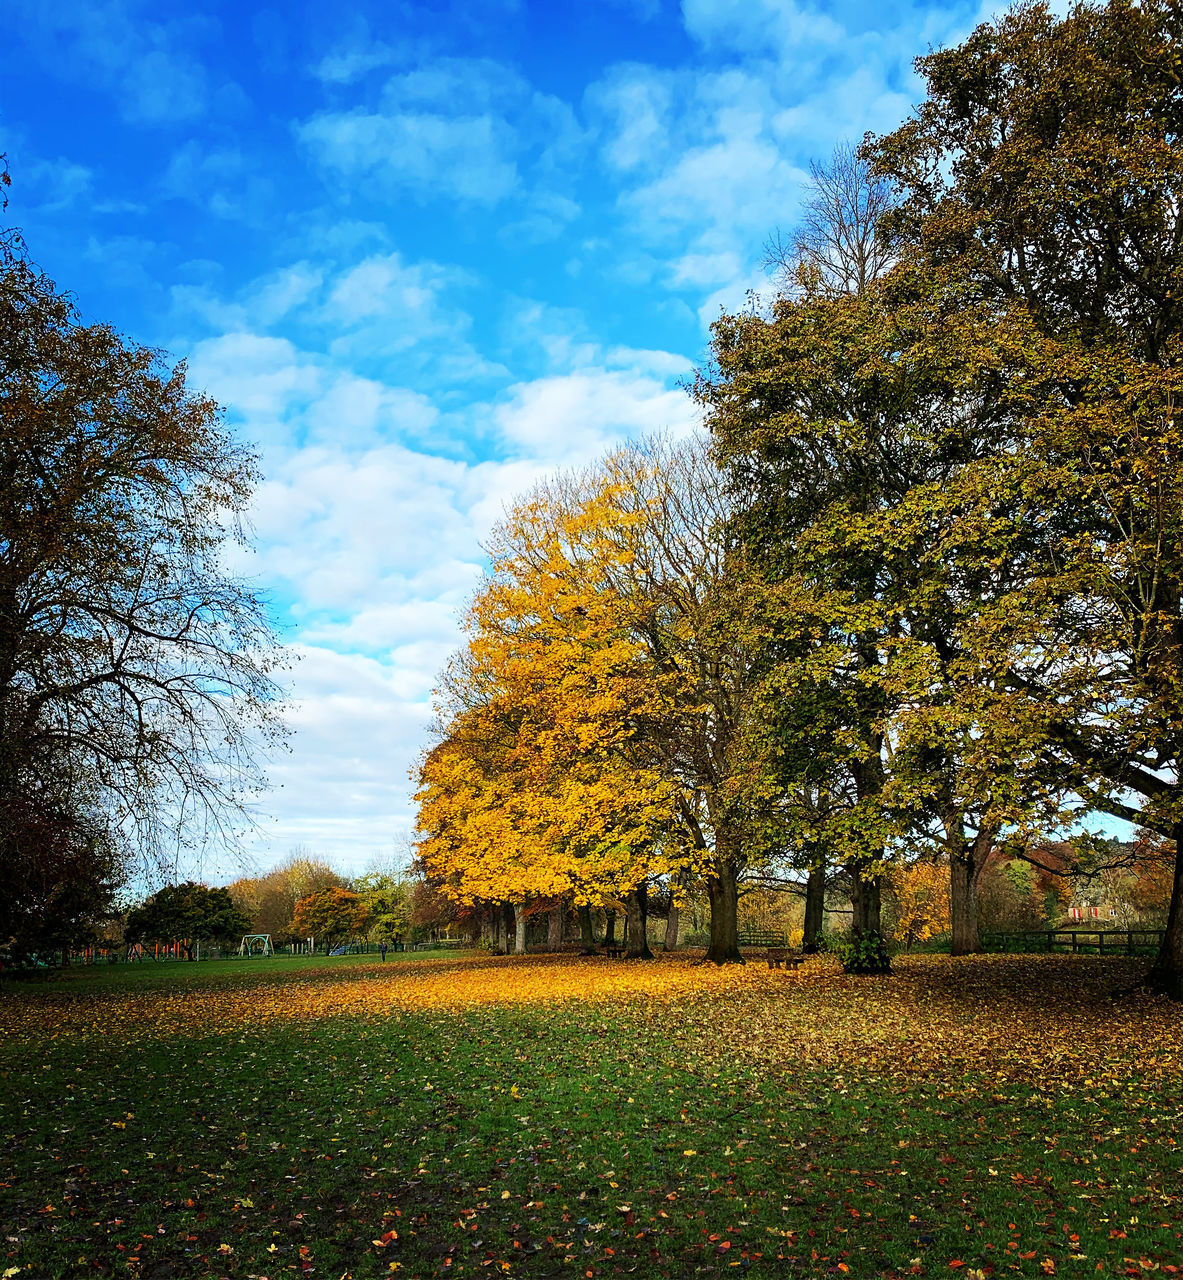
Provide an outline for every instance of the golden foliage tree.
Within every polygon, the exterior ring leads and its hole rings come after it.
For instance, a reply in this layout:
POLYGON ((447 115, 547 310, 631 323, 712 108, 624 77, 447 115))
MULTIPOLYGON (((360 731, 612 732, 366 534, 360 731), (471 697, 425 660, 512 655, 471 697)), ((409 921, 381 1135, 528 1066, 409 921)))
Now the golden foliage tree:
POLYGON ((644 886, 653 877, 702 876, 712 900, 712 960, 739 959, 736 915, 740 880, 750 866, 768 856, 765 776, 752 757, 744 725, 750 710, 750 663, 735 609, 722 530, 727 507, 723 482, 700 439, 677 445, 661 442, 618 452, 589 474, 546 485, 515 510, 493 538, 493 570, 469 615, 470 643, 449 672, 440 741, 424 760, 419 794, 422 862, 461 899, 507 900, 566 896, 581 904, 627 898, 634 939, 640 924, 644 886))

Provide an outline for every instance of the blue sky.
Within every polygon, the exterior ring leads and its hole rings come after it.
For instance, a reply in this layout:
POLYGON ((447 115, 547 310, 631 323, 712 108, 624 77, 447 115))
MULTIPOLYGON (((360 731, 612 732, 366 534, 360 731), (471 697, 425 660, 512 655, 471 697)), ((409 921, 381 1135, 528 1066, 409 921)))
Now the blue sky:
MULTIPOLYGON (((136 4, 129 0, 7 0, 9 44, 0 91, 0 142, 14 179, 6 222, 22 227, 33 257, 76 297, 82 313, 189 360, 191 382, 220 400, 236 430, 259 447, 266 476, 252 511, 259 548, 240 567, 267 585, 284 638, 302 659, 291 676, 293 751, 270 767, 274 784, 249 847, 261 867, 303 843, 353 872, 398 844, 412 824, 409 772, 425 742, 433 679, 458 641, 457 618, 481 571, 481 541, 507 501, 549 471, 593 459, 615 441, 653 430, 688 430, 695 413, 681 386, 705 355, 711 319, 769 285, 760 265, 765 238, 792 223, 810 158, 901 121, 921 94, 910 63, 930 46, 954 43, 993 10, 978 4, 801 4, 764 0, 600 0, 566 4, 484 0, 430 3, 136 4)), ((226 877, 234 866, 214 850, 202 870, 226 877)))

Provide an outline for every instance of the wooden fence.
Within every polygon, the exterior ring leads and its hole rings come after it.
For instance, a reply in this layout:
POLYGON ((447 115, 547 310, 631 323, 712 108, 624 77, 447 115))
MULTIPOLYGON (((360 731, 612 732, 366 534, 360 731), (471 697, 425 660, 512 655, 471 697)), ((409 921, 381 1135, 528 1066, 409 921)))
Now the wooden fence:
POLYGON ((1094 930, 1060 929, 1020 931, 1004 933, 984 933, 981 938, 983 948, 988 951, 1015 952, 1039 951, 1044 952, 1068 951, 1073 953, 1134 954, 1157 950, 1161 945, 1165 930, 1155 928, 1127 929, 1098 929, 1094 930))

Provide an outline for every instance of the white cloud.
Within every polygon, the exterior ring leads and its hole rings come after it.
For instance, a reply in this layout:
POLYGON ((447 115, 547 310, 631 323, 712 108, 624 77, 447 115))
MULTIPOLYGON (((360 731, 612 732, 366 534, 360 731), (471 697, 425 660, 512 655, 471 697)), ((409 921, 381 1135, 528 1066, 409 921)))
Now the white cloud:
MULTIPOLYGON (((307 844, 343 870, 358 874, 371 859, 389 853, 396 836, 410 825, 412 784, 408 775, 414 768, 430 717, 429 702, 421 689, 407 690, 399 669, 364 655, 338 652, 324 646, 302 643, 294 647, 299 661, 292 675, 292 699, 287 719, 295 733, 293 753, 272 763, 273 792, 268 805, 277 818, 261 829, 252 845, 256 861, 263 866, 276 862, 296 844, 307 844)), ((440 666, 448 655, 440 651, 440 666)))
POLYGON ((468 516, 470 476, 466 465, 392 443, 357 451, 327 441, 274 462, 254 504, 254 522, 259 534, 261 565, 269 576, 282 582, 297 598, 301 624, 340 628, 342 622, 375 605, 397 603, 427 571, 441 565, 480 560, 476 535, 468 516))
POLYGON ((652 164, 653 156, 661 154, 668 140, 673 93, 670 75, 631 65, 616 70, 589 90, 587 100, 593 114, 603 116, 607 137, 604 147, 605 159, 616 170, 630 170, 652 164))
POLYGON ((510 193, 518 182, 513 132, 504 121, 489 114, 451 117, 427 112, 399 112, 385 114, 356 110, 344 113, 325 113, 314 117, 299 128, 298 135, 325 169, 372 180, 382 190, 405 191, 422 201, 451 198, 483 205, 494 205, 510 193))
POLYGON ((799 5, 790 0, 683 0, 682 9, 686 30, 708 47, 747 52, 798 50, 810 53, 840 44, 848 36, 843 26, 817 10, 799 5))
POLYGON ((189 362, 191 385, 206 391, 227 408, 243 423, 246 437, 263 444, 287 443, 291 439, 287 419, 290 411, 318 393, 325 384, 325 374, 313 359, 299 352, 290 339, 263 336, 249 332, 232 332, 198 342, 192 349, 189 362))
POLYGON ((581 207, 573 200, 557 193, 539 192, 528 201, 528 211, 525 216, 514 222, 503 224, 498 233, 498 239, 505 244, 543 244, 554 240, 568 232, 569 224, 580 215, 581 207))
POLYGON ((301 261, 268 274, 255 282, 247 293, 245 304, 247 314, 253 323, 268 326, 274 325, 314 298, 324 278, 324 269, 306 261, 301 261))
POLYGON ((732 282, 743 275, 743 265, 738 253, 732 250, 717 252, 691 252, 684 254, 671 264, 670 279, 675 286, 709 287, 725 282, 732 282))
POLYGON ((421 57, 412 68, 389 76, 377 94, 347 108, 321 111, 297 127, 297 135, 323 170, 349 180, 349 199, 409 195, 420 203, 453 201, 492 208, 511 198, 519 199, 527 211, 517 218, 518 235, 536 243, 552 238, 580 212, 572 189, 588 139, 571 105, 555 95, 536 91, 513 68, 486 58, 421 57))
POLYGON ((237 300, 228 301, 208 285, 174 285, 171 290, 172 299, 182 318, 195 316, 214 328, 244 331, 273 327, 316 298, 324 277, 324 270, 306 261, 301 261, 262 276, 245 287, 237 300))
POLYGON ((201 113, 205 106, 208 94, 204 73, 199 65, 189 61, 170 49, 157 47, 139 52, 122 67, 122 89, 125 95, 125 109, 131 118, 151 122, 190 119, 201 113))
POLYGON ((396 670, 400 686, 420 698, 428 694, 441 666, 439 654, 450 652, 458 644, 458 615, 479 574, 479 566, 474 563, 451 562, 459 571, 444 593, 430 598, 410 593, 403 599, 367 604, 341 622, 324 621, 308 626, 303 633, 308 640, 326 644, 337 650, 383 653, 396 670))
POLYGON ((484 382, 505 375, 505 370, 476 351, 470 342, 471 315, 455 301, 455 294, 474 290, 479 283, 462 271, 431 262, 409 263, 398 253, 372 255, 340 272, 332 282, 324 307, 312 318, 325 330, 328 356, 334 361, 381 360, 393 374, 392 360, 400 361, 404 372, 429 379, 435 385, 484 382))
POLYGON ((511 387, 507 401, 497 407, 494 417, 499 432, 510 450, 561 463, 591 460, 616 439, 658 431, 687 429, 696 414, 685 392, 670 389, 657 378, 629 372, 587 369, 560 376, 546 377, 511 387))
POLYGON ((391 77, 384 86, 382 96, 384 106, 391 110, 430 108, 451 115, 502 114, 530 98, 531 92, 526 82, 508 67, 491 59, 470 58, 438 58, 391 77))
POLYGON ((352 83, 375 69, 391 65, 397 58, 397 52, 389 45, 381 41, 353 47, 343 48, 325 56, 316 66, 314 73, 319 79, 327 83, 341 85, 352 83))
MULTIPOLYGON (((767 111, 747 100, 744 90, 750 87, 738 76, 729 87, 736 98, 711 103, 705 113, 699 140, 673 153, 668 165, 653 178, 633 188, 623 198, 624 207, 634 215, 648 235, 683 236, 688 228, 716 232, 728 250, 769 228, 769 221, 793 206, 804 175, 787 150, 770 135, 767 111)), ((722 97, 720 85, 714 84, 712 97, 722 97)))
POLYGON ((191 139, 173 154, 161 182, 162 189, 167 196, 185 200, 208 210, 217 217, 232 220, 256 221, 261 218, 272 190, 271 179, 260 171, 259 166, 235 146, 211 146, 191 139))
POLYGON ((63 157, 53 161, 35 160, 17 168, 17 179, 28 183, 42 213, 58 212, 69 208, 82 199, 91 200, 93 173, 88 167, 71 162, 63 157))
POLYGON ((379 318, 388 321, 402 321, 414 325, 417 335, 439 332, 441 326, 448 327, 439 315, 440 295, 446 286, 464 280, 460 273, 447 270, 433 263, 407 264, 398 253, 370 256, 339 275, 328 298, 327 317, 332 322, 353 325, 379 318))

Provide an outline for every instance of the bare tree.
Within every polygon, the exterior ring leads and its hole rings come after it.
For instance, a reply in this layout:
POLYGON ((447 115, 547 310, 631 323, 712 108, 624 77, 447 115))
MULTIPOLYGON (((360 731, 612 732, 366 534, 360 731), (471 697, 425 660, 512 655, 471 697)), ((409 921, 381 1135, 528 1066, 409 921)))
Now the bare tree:
POLYGON ((895 246, 883 227, 883 216, 892 206, 891 184, 874 174, 856 147, 844 142, 836 147, 828 163, 811 162, 811 178, 798 225, 786 236, 778 230, 765 245, 765 265, 787 292, 819 293, 830 296, 860 294, 889 269, 895 258, 895 246))
POLYGON ((184 365, 169 367, 160 354, 131 344, 107 326, 82 324, 70 299, 27 260, 18 241, 0 239, 0 702, 0 876, 25 844, 13 814, 54 815, 59 828, 84 826, 93 845, 108 841, 159 866, 185 836, 233 843, 236 818, 263 779, 256 764, 263 745, 282 730, 276 715, 278 650, 264 601, 254 586, 226 572, 227 546, 243 538, 242 517, 257 478, 254 458, 225 428, 218 405, 187 388, 184 365))

